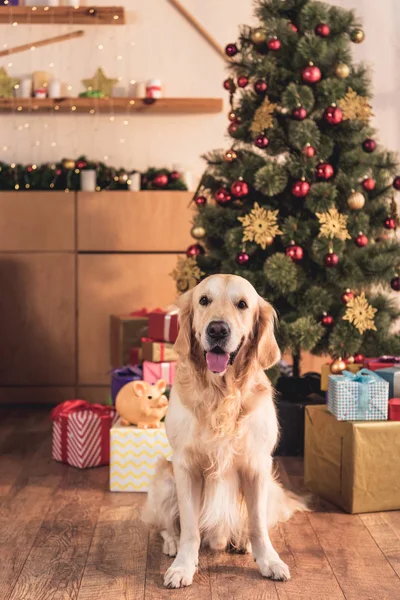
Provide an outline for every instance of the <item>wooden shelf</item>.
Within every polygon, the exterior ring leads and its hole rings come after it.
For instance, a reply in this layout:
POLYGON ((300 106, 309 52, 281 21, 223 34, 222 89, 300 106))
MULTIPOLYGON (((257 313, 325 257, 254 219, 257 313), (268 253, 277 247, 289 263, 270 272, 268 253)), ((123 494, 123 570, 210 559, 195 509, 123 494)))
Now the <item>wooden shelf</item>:
POLYGON ((73 7, 63 6, 52 7, 48 6, 27 7, 23 6, 0 6, 0 24, 11 24, 15 23, 23 25, 42 24, 68 24, 73 25, 77 24, 92 25, 121 25, 125 24, 125 12, 123 7, 117 6, 106 7, 106 6, 73 7))
POLYGON ((0 112, 10 112, 21 113, 28 112, 32 114, 53 111, 70 114, 83 113, 87 114, 102 113, 110 114, 131 112, 147 114, 185 114, 218 113, 222 111, 223 105, 223 98, 164 98, 155 100, 121 97, 123 98, 64 98, 56 99, 48 98, 44 99, 26 98, 0 98, 0 112))

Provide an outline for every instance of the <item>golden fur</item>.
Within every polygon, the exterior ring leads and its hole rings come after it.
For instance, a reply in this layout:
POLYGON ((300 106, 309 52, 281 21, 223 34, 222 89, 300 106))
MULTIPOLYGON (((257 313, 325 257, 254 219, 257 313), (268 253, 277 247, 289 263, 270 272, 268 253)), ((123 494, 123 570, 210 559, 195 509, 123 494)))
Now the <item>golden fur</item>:
POLYGON ((165 576, 165 586, 176 587, 190 585, 197 566, 200 541, 217 550, 225 549, 229 544, 237 549, 246 550, 250 547, 263 575, 277 579, 289 579, 289 570, 273 549, 267 529, 278 521, 288 519, 295 510, 307 510, 304 502, 281 487, 274 476, 271 455, 278 439, 278 427, 271 384, 263 372, 279 360, 280 352, 274 336, 275 310, 259 296, 244 278, 228 275, 213 275, 180 298, 180 329, 175 348, 180 358, 166 419, 166 430, 173 452, 173 469, 165 461, 160 463, 151 485, 143 515, 145 522, 159 530, 164 540, 164 552, 177 557, 165 576), (209 344, 206 332, 208 324, 215 320, 224 320, 230 328, 226 351, 232 357, 237 352, 234 362, 221 373, 210 372, 204 357, 209 344), (205 296, 210 301, 206 307, 201 304, 200 299, 205 296), (240 301, 246 301, 246 309, 239 309, 240 301))

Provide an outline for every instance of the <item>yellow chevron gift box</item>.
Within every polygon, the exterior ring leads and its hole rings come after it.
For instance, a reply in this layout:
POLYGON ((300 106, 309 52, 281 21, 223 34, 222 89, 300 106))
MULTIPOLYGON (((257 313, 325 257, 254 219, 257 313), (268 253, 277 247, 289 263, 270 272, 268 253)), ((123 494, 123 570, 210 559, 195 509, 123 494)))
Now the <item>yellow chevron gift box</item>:
POLYGON ((172 450, 168 441, 163 422, 159 429, 144 429, 133 426, 122 426, 120 418, 110 430, 110 490, 122 492, 147 492, 152 477, 157 463, 160 457, 164 457, 168 459, 172 456, 172 450))

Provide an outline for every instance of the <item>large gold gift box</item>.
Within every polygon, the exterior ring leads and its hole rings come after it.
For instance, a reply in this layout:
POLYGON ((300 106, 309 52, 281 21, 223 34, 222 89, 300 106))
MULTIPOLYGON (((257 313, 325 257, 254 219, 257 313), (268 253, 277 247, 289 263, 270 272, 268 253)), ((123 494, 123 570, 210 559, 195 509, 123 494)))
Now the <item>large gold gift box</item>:
POLYGON ((400 509, 400 422, 390 421, 339 421, 329 413, 326 406, 306 406, 305 423, 305 484, 314 493, 339 506, 350 513, 359 513, 400 509))
MULTIPOLYGON (((321 391, 328 391, 328 378, 330 374, 332 374, 330 369, 330 365, 331 364, 327 363, 321 366, 321 391)), ((362 364, 355 363, 346 365, 346 370, 347 370, 353 373, 357 373, 360 369, 364 368, 362 364)))

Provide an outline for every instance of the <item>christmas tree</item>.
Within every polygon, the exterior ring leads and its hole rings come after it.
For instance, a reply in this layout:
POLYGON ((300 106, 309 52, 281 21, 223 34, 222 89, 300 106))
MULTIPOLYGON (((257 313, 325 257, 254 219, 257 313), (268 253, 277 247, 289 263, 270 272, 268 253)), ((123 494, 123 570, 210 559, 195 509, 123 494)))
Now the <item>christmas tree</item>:
POLYGON ((194 285, 200 278, 215 273, 233 273, 247 278, 276 308, 280 319, 279 338, 281 349, 292 352, 295 376, 299 374, 299 359, 302 350, 349 359, 400 353, 400 336, 390 332, 400 313, 390 289, 400 291, 400 246, 395 232, 399 223, 394 194, 400 187, 400 173, 395 155, 380 147, 371 126, 370 85, 366 66, 352 64, 350 44, 364 41, 364 33, 352 12, 311 0, 257 0, 255 10, 260 23, 256 28, 242 27, 238 41, 226 47, 231 76, 222 83, 230 95, 229 128, 230 144, 226 151, 212 151, 205 157, 208 165, 194 198, 197 210, 191 235, 198 241, 187 249, 187 259, 180 259, 174 274, 180 293, 194 285))

